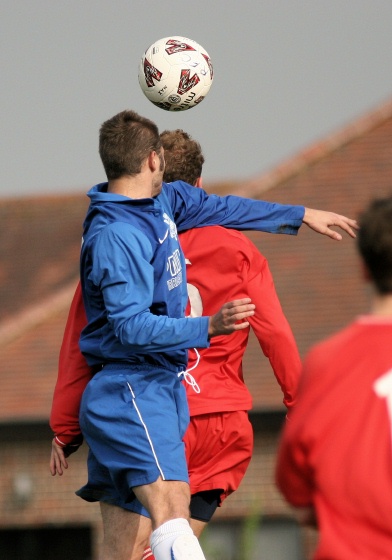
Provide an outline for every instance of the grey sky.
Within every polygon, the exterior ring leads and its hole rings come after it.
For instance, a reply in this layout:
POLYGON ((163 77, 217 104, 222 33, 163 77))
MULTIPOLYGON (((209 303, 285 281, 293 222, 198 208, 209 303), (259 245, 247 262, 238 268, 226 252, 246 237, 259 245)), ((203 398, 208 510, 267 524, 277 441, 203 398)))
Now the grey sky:
POLYGON ((262 173, 309 144, 366 112, 392 96, 392 0, 203 0, 196 2, 148 2, 136 0, 0 0, 1 141, 0 196, 85 191, 94 183, 106 180, 97 151, 99 126, 102 122, 122 109, 131 108, 157 122, 160 129, 183 128, 202 144, 206 157, 204 183, 226 179, 246 179, 262 173), (181 113, 168 113, 152 105, 139 90, 137 70, 142 52, 157 39, 171 34, 189 37, 200 43, 210 54, 214 67, 215 77, 210 93, 200 106, 181 113))

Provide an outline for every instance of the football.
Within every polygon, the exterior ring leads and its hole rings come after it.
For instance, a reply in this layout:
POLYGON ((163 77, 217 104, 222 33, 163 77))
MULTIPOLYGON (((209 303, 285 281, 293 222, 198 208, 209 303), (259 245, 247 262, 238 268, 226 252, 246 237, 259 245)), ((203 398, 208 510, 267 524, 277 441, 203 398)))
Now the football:
POLYGON ((138 75, 140 87, 147 98, 156 106, 168 111, 183 111, 196 106, 205 98, 210 89, 213 79, 213 67, 209 56, 206 50, 193 40, 178 36, 171 36, 156 41, 145 51, 140 62, 138 75))

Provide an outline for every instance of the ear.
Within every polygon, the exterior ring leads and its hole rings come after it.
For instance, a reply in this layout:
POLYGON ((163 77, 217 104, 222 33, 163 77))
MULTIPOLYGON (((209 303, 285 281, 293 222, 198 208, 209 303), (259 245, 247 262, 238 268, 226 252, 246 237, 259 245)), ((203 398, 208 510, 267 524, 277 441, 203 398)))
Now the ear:
POLYGON ((155 171, 158 167, 159 169, 159 159, 158 155, 155 151, 151 151, 147 159, 149 169, 152 171, 155 171))
POLYGON ((196 181, 194 186, 200 188, 202 188, 202 184, 203 182, 202 177, 199 177, 196 181))
POLYGON ((154 152, 150 152, 147 158, 147 164, 150 171, 153 171, 154 165, 154 152))

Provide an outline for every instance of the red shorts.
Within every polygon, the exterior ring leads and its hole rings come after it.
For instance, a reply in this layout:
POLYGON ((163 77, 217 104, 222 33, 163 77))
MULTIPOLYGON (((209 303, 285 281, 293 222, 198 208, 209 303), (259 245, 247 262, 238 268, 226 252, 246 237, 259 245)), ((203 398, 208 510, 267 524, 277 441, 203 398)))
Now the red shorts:
POLYGON ((218 489, 222 489, 220 506, 226 497, 236 490, 244 476, 252 456, 253 446, 253 431, 247 411, 234 411, 205 414, 192 417, 184 438, 190 483, 191 494, 203 491, 218 489))

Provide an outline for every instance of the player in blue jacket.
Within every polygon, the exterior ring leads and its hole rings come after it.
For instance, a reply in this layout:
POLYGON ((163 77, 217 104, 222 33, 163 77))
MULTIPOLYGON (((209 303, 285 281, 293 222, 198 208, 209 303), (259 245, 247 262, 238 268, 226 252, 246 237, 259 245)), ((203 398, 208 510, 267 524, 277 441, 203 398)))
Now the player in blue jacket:
POLYGON ((93 322, 82 336, 81 348, 91 365, 118 361, 139 365, 146 363, 157 365, 179 373, 187 364, 187 347, 208 347, 208 319, 204 317, 189 319, 183 317, 187 298, 185 272, 186 268, 176 232, 219 223, 227 227, 275 232, 295 233, 302 223, 304 208, 273 204, 230 196, 223 198, 208 195, 201 189, 197 189, 182 182, 168 184, 162 183, 162 190, 153 197, 138 199, 108 192, 106 183, 94 187, 89 193, 91 202, 84 226, 81 268, 88 318, 93 317, 93 322))
POLYGON ((328 227, 336 224, 353 236, 356 222, 332 213, 306 209, 301 206, 286 206, 235 197, 217 197, 181 182, 163 184, 164 156, 158 130, 155 124, 131 111, 124 111, 103 123, 100 132, 100 154, 108 180, 89 191, 91 203, 85 220, 81 256, 81 282, 88 323, 81 336, 80 347, 89 364, 99 371, 88 384, 82 399, 80 414, 81 429, 89 446, 88 483, 76 493, 87 501, 100 501, 104 530, 102 557, 106 560, 127 560, 141 557, 141 551, 135 550, 139 514, 147 510, 152 522, 151 546, 156 560, 203 560, 204 555, 188 523, 190 498, 187 469, 182 438, 189 420, 186 397, 180 378, 191 379, 186 371, 187 349, 193 347, 208 347, 210 338, 217 335, 226 335, 248 326, 246 319, 254 313, 254 306, 248 298, 227 303, 211 317, 184 318, 187 297, 184 259, 177 237, 177 231, 217 224, 238 229, 255 229, 266 232, 295 234, 303 222, 318 231, 337 239, 342 237, 328 227))

